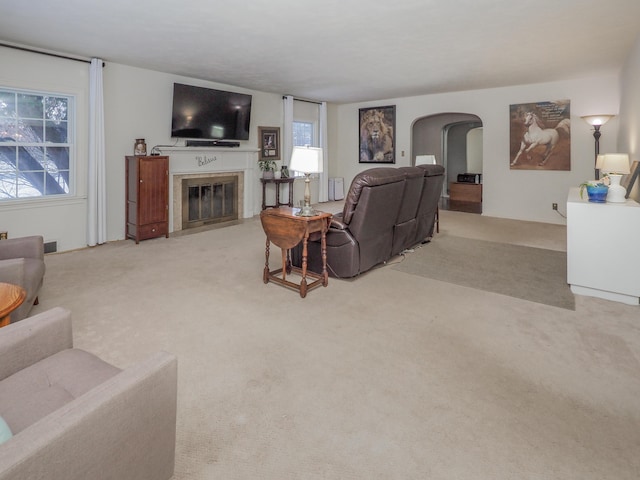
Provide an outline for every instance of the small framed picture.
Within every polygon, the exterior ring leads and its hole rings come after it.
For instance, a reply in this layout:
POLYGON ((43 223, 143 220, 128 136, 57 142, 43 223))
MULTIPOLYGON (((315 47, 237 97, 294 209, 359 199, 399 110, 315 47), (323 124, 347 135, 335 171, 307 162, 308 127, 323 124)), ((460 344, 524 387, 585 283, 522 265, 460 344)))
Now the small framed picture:
POLYGON ((260 126, 258 129, 259 146, 260 150, 259 155, 259 160, 280 160, 280 127, 264 127, 260 126))
POLYGON ((631 166, 630 172, 624 179, 621 184, 626 190, 626 197, 624 198, 629 198, 630 193, 637 178, 640 172, 640 164, 638 161, 634 161, 631 166))

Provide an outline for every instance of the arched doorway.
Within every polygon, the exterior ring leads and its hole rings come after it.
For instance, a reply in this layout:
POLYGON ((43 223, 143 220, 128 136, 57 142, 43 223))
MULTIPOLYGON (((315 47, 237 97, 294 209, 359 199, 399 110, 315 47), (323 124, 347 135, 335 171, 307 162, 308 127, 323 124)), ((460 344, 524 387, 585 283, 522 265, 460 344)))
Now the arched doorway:
POLYGON ((442 193, 441 208, 479 213, 482 211, 482 120, 477 116, 472 114, 458 113, 441 113, 420 118, 415 121, 412 128, 412 164, 415 164, 415 155, 434 155, 437 163, 445 167, 446 175, 442 193), (450 197, 453 189, 453 198, 450 197))

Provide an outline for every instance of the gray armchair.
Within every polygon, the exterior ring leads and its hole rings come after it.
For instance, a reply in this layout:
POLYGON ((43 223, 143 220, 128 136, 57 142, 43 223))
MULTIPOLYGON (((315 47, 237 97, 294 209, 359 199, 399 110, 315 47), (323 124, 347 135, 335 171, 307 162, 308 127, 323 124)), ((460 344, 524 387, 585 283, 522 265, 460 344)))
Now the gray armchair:
POLYGON ((67 310, 55 308, 0 329, 0 413, 14 435, 0 446, 0 480, 37 479, 64 480, 96 480, 119 479, 140 480, 167 480, 174 474, 176 427, 177 362, 174 355, 160 352, 122 371, 85 351, 73 348, 71 317, 67 310))
POLYGON ((39 236, 29 236, 0 241, 0 282, 11 283, 23 287, 26 291, 26 297, 21 306, 11 313, 11 322, 14 323, 28 316, 34 304, 38 304, 38 294, 42 286, 45 271, 43 238, 39 236))

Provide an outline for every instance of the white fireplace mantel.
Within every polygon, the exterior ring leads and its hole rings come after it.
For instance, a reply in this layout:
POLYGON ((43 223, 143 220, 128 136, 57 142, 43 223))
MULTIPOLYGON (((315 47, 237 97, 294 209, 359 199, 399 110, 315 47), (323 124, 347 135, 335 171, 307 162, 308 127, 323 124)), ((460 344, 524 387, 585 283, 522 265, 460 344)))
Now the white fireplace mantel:
POLYGON ((242 172, 239 181, 239 195, 242 201, 242 208, 241 212, 242 218, 251 218, 253 214, 253 188, 254 168, 257 164, 258 149, 254 148, 231 147, 162 147, 158 149, 163 155, 169 155, 169 231, 181 230, 181 226, 173 225, 175 202, 182 199, 174 199, 174 176, 184 177, 193 174, 242 172))

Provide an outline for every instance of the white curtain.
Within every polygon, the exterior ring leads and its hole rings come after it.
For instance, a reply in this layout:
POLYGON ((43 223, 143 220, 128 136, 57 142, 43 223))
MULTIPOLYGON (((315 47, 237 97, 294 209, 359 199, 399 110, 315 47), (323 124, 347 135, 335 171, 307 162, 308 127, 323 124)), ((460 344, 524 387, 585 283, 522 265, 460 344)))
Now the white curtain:
POLYGON ((293 144, 293 112, 294 96, 284 96, 284 125, 282 149, 282 164, 288 166, 290 162, 293 144))
POLYGON ((319 175, 319 202, 324 202, 328 201, 328 180, 329 176, 328 169, 328 144, 327 121, 327 106, 326 102, 321 102, 319 110, 319 147, 321 147, 323 152, 323 171, 319 175))
POLYGON ((103 97, 103 79, 102 75, 103 61, 95 58, 91 60, 90 73, 89 98, 89 156, 88 160, 87 205, 88 216, 87 221, 87 245, 92 246, 106 242, 106 191, 105 168, 104 102, 103 97))

